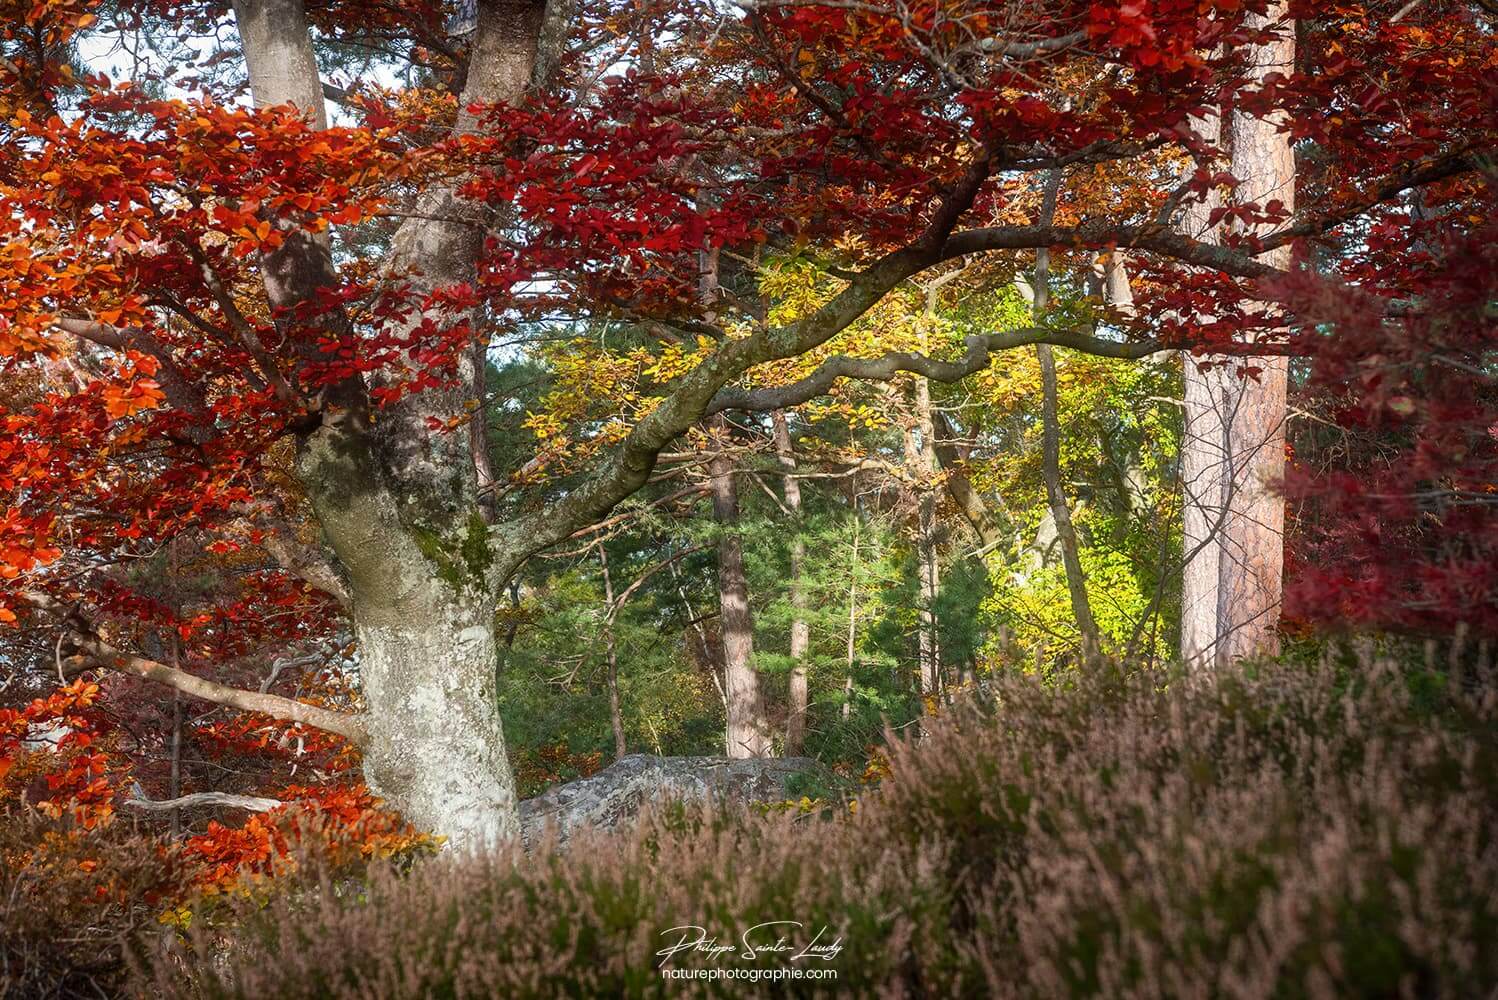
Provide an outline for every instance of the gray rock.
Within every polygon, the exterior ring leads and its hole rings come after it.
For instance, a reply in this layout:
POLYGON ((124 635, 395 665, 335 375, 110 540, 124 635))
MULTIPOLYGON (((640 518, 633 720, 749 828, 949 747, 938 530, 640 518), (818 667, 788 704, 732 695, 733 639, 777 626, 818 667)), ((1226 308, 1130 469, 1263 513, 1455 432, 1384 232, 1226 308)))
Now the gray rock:
POLYGON ((526 845, 535 845, 552 823, 563 843, 575 829, 587 825, 607 830, 627 825, 649 804, 672 800, 732 802, 781 801, 787 797, 786 782, 794 774, 825 774, 825 769, 818 761, 806 757, 733 759, 710 757, 661 757, 639 754, 626 756, 593 776, 553 787, 541 795, 519 803, 522 832, 526 845))

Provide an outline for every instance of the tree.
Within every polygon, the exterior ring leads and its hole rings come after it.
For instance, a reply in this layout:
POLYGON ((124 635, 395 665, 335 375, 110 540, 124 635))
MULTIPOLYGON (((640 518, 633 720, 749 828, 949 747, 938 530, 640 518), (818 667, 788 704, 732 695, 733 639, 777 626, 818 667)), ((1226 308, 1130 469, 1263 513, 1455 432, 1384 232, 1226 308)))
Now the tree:
MULTIPOLYGON (((1188 500, 1184 516, 1187 559, 1183 599, 1182 646, 1188 661, 1220 662, 1278 652, 1278 623, 1282 593, 1284 504, 1282 493, 1288 368, 1284 357, 1264 357, 1255 362, 1253 373, 1236 371, 1229 360, 1216 357, 1216 374, 1189 371, 1185 399, 1187 422, 1183 464, 1188 471, 1188 500)), ((1219 139, 1227 138, 1236 202, 1265 206, 1275 219, 1293 215, 1295 203, 1295 155, 1284 114, 1262 114, 1234 108, 1227 116, 1230 134, 1222 137, 1219 115, 1211 118, 1219 139)), ((1247 48, 1250 82, 1261 87, 1273 76, 1287 78, 1295 66, 1295 23, 1283 2, 1249 16, 1247 26, 1269 32, 1266 40, 1247 48)), ((1272 233, 1277 222, 1239 220, 1240 232, 1255 236, 1272 233)), ((1259 257, 1282 271, 1290 265, 1290 247, 1282 246, 1259 257)), ((1215 225, 1210 211, 1206 226, 1215 225)))
POLYGON ((792 663, 790 678, 790 700, 785 738, 786 755, 799 755, 804 747, 809 692, 806 660, 810 642, 810 627, 806 617, 807 595, 804 580, 804 566, 806 559, 806 544, 803 524, 801 488, 796 476, 797 464, 786 418, 782 411, 775 411, 772 415, 775 446, 779 462, 785 472, 783 491, 786 506, 793 520, 788 587, 793 616, 790 624, 789 653, 792 663))
MULTIPOLYGON (((364 711, 357 721, 283 696, 255 706, 357 739, 369 783, 418 825, 474 845, 514 834, 515 795, 493 692, 498 597, 524 562, 587 529, 651 481, 664 448, 718 415, 795 408, 850 380, 951 382, 992 365, 1004 350, 1044 343, 1124 359, 1180 348, 1248 355, 1289 351, 1277 314, 1258 305, 1291 276, 1278 255, 1298 241, 1325 246, 1417 188, 1448 205, 1480 199, 1474 150, 1493 136, 1493 105, 1474 74, 1436 66, 1410 30, 1432 31, 1477 66, 1484 36, 1463 4, 1433 4, 1362 46, 1394 74, 1437 73, 1443 86, 1411 89, 1415 104, 1359 101, 1360 85, 1327 44, 1293 77, 1266 75, 1244 56, 1267 43, 1265 2, 924 3, 861 7, 755 2, 738 15, 685 1, 600 13, 555 2, 481 2, 471 42, 445 38, 439 4, 234 3, 237 44, 226 56, 247 69, 253 108, 234 103, 235 81, 203 66, 190 84, 206 95, 167 97, 65 72, 57 49, 80 32, 214 22, 220 3, 124 2, 107 26, 87 0, 12 5, 0 68, 9 104, 0 169, 0 343, 11 371, 41 371, 49 385, 39 399, 8 409, 0 461, 2 612, 50 635, 66 669, 124 669, 221 703, 245 698, 145 656, 121 628, 132 606, 119 566, 189 530, 260 549, 341 610, 355 638, 364 711), (1034 325, 978 333, 926 353, 858 338, 858 323, 926 273, 972 257, 1013 273, 1037 249, 1079 271, 1116 249, 1131 251, 1136 310, 1100 331, 1034 325), (641 352, 639 392, 569 400, 531 422, 531 459, 481 474, 468 425, 485 394, 478 349, 517 329, 563 332, 592 320, 626 326, 641 352), (1328 143, 1337 162, 1295 212, 1244 185, 1216 241, 1181 233, 1175 219, 1215 187, 1230 185, 1189 125, 1220 104, 1328 143), (795 317, 772 319, 723 279, 723 295, 700 295, 704 247, 753 272, 768 254, 804 256, 830 283, 829 296, 795 317), (1051 170, 1098 171, 1110 165, 1135 185, 1127 212, 1063 200, 1052 223, 1032 219, 1024 194, 1051 170), (371 44, 414 82, 397 92, 323 85, 317 46, 343 41, 371 44), (271 497, 298 514, 277 523, 259 513, 271 497), (327 92, 346 102, 344 124, 327 119, 327 92), (1173 181, 1184 156, 1199 162, 1182 184, 1173 181), (1412 137, 1370 149, 1369 134, 1412 137)), ((1408 295, 1407 281, 1369 285, 1389 305, 1408 295)), ((621 376, 604 366, 588 378, 615 387, 621 376)))

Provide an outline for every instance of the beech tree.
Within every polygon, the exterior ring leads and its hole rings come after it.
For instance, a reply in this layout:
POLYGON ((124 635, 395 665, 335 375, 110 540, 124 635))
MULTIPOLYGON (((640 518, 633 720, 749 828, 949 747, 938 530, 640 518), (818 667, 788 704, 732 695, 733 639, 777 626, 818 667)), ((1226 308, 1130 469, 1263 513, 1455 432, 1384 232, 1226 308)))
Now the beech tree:
MULTIPOLYGON (((1369 270, 1355 253, 1327 264, 1314 251, 1400 221, 1416 193, 1453 239, 1471 231, 1488 195, 1479 167, 1495 123, 1482 9, 1449 0, 1393 11, 1376 2, 1303 12, 1266 0, 780 2, 623 4, 480 0, 472 36, 448 38, 440 3, 216 2, 50 0, 3 5, 5 118, 0 170, 0 342, 8 372, 45 371, 47 390, 6 411, 0 454, 0 615, 52 637, 60 670, 129 671, 187 694, 321 727, 359 743, 367 782, 417 826, 478 846, 516 833, 515 791, 494 696, 495 607, 523 563, 588 528, 649 482, 663 449, 727 415, 793 409, 851 380, 884 381, 904 373, 950 383, 1039 344, 1128 359, 1181 348, 1214 360, 1216 377, 1253 398, 1221 466, 1233 476, 1219 546, 1242 560, 1217 605, 1233 617, 1231 656, 1267 646, 1278 581, 1275 469, 1283 363, 1257 360, 1307 350, 1290 296, 1315 264, 1321 281, 1354 283, 1386 313, 1408 310, 1419 274, 1369 270), (221 548, 258 546, 351 626, 364 705, 359 715, 212 683, 133 648, 122 623, 134 607, 122 565, 186 532, 209 534, 221 548), (882 301, 960 260, 979 260, 1006 285, 1042 252, 1053 270, 1088 271, 1100 254, 1127 250, 1133 306, 1076 329, 1056 317, 969 336, 961 351, 909 348, 848 336, 882 301), (471 419, 485 395, 483 355, 516 327, 625 323, 646 343, 653 378, 610 414, 588 397, 560 401, 530 422, 536 451, 513 469, 494 469, 471 419), (114 82, 70 68, 70 41, 175 25, 232 28, 233 44, 166 98, 155 80, 114 82), (748 292, 770 252, 803 257, 834 283, 826 299, 789 319, 764 313, 748 292), (403 64, 409 87, 341 86, 319 72, 319 45, 366 45, 403 64), (1288 138, 1316 148, 1319 168, 1288 191, 1288 138), (1404 83, 1408 100, 1379 100, 1369 72, 1404 83), (1104 175, 1125 194, 1110 205, 1086 185, 1104 175), (707 284, 704 257, 735 262, 707 284), (1058 177, 1053 218, 1038 194, 1058 177), (1314 36, 1290 66, 1290 36, 1314 36)), ((715 467, 715 509, 731 521, 733 470, 715 467)), ((769 738, 759 726, 740 742, 761 753, 769 738)))

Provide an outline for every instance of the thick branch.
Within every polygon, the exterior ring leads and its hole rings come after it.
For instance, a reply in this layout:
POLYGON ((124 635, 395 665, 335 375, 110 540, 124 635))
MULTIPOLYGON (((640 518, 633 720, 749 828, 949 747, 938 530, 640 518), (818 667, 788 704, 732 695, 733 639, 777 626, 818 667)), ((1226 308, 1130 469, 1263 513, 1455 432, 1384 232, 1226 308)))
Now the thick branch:
POLYGON ((1067 331, 1058 331, 1037 327, 1027 327, 990 335, 974 335, 967 337, 967 353, 959 361, 944 361, 909 352, 894 352, 875 359, 863 359, 840 355, 826 361, 809 376, 789 385, 754 390, 728 389, 719 392, 707 409, 708 415, 730 409, 765 411, 794 406, 824 394, 841 378, 886 381, 903 372, 918 374, 940 382, 952 383, 986 368, 992 363, 992 353, 1021 346, 1044 343, 1067 347, 1105 357, 1136 359, 1164 350, 1155 342, 1118 342, 1067 331))
MULTIPOLYGON (((818 395, 841 377, 889 378, 898 371, 912 371, 947 382, 985 368, 993 351, 1026 344, 1055 344, 1112 357, 1138 358, 1162 349, 1159 344, 1114 342, 1062 332, 1025 330, 968 340, 968 354, 959 362, 942 362, 914 355, 895 355, 873 360, 834 358, 807 379, 781 390, 724 390, 735 379, 759 364, 807 353, 846 328, 903 281, 939 263, 979 252, 1060 247, 1135 248, 1249 280, 1283 276, 1285 272, 1232 248, 1205 243, 1157 225, 1120 226, 1100 221, 1067 228, 1051 225, 981 228, 954 233, 956 226, 996 167, 996 156, 987 153, 945 192, 920 239, 887 255, 863 272, 850 276, 848 286, 815 312, 786 326, 761 329, 747 337, 725 341, 716 354, 680 379, 674 391, 640 421, 596 476, 556 504, 494 529, 496 583, 508 578, 525 559, 591 524, 647 481, 660 451, 704 416, 731 408, 770 409, 792 406, 818 395)), ((1279 353, 1284 349, 1265 347, 1255 353, 1279 353)))
POLYGON ((77 670, 95 667, 118 670, 167 686, 204 701, 249 712, 255 712, 285 721, 306 724, 344 737, 357 744, 362 744, 366 737, 363 725, 356 716, 333 711, 280 696, 229 687, 163 664, 121 651, 98 639, 75 633, 71 635, 74 653, 64 664, 77 670))
POLYGON ((361 746, 366 737, 363 725, 356 716, 333 711, 280 696, 229 687, 163 664, 121 651, 96 638, 75 633, 71 647, 77 651, 64 664, 76 670, 96 667, 116 670, 167 686, 204 701, 249 712, 255 712, 285 721, 306 724, 344 737, 361 746))
POLYGON ((298 541, 286 531, 272 529, 262 537, 261 546, 286 571, 333 597, 346 609, 352 607, 353 601, 345 581, 332 562, 319 551, 298 541))
POLYGON ((966 470, 964 458, 952 444, 950 439, 956 434, 951 422, 940 410, 933 411, 933 421, 938 433, 933 444, 941 466, 948 474, 945 478, 946 488, 961 513, 978 536, 984 550, 993 550, 1006 542, 1006 536, 988 505, 972 486, 966 470))

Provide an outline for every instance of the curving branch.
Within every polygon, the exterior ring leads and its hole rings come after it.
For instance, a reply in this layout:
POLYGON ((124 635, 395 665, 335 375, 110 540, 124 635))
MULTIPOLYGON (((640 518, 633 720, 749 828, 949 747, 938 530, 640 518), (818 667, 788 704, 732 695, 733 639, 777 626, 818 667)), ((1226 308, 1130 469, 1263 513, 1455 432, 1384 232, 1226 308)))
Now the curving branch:
POLYGON ((1459 151, 1429 160, 1392 177, 1336 211, 1309 218, 1288 228, 1264 237, 1256 245, 1263 251, 1278 248, 1302 237, 1319 235, 1370 210, 1412 189, 1481 169, 1480 156, 1468 147, 1459 151))
POLYGON ((999 158, 987 150, 943 194, 926 229, 916 242, 886 255, 851 279, 846 287, 815 312, 783 326, 762 328, 746 337, 726 340, 714 355, 680 378, 674 390, 640 420, 594 476, 556 503, 495 528, 490 536, 496 556, 491 571, 491 583, 498 587, 531 555, 560 542, 603 516, 648 481, 661 450, 700 420, 720 390, 756 365, 802 354, 819 346, 861 317, 902 281, 947 259, 942 248, 996 166, 999 158))
MULTIPOLYGON (((994 351, 1022 345, 1048 343, 1112 357, 1138 358, 1165 348, 1156 342, 1123 343, 1060 331, 1022 330, 970 339, 964 359, 951 363, 913 355, 892 355, 877 359, 833 358, 809 377, 790 387, 752 391, 728 388, 733 381, 756 366, 805 353, 821 345, 859 319, 902 282, 944 262, 984 252, 1066 247, 1095 250, 1129 248, 1249 280, 1284 277, 1289 274, 1238 248, 1203 242, 1159 224, 1120 225, 1105 219, 1068 226, 1047 225, 987 227, 956 231, 985 181, 1007 165, 1001 152, 986 149, 961 178, 943 190, 927 227, 917 240, 884 256, 861 272, 845 274, 846 287, 816 311, 784 326, 760 328, 746 337, 722 340, 718 352, 678 380, 673 390, 640 420, 593 477, 555 503, 491 530, 490 537, 496 556, 489 581, 497 587, 529 557, 567 538, 599 519, 648 480, 661 450, 705 416, 732 408, 770 410, 798 404, 816 396, 842 377, 887 379, 902 370, 949 382, 988 366, 994 351)), ((1232 353, 1274 354, 1291 353, 1287 346, 1264 344, 1232 353)))
POLYGON ((825 393, 840 379, 847 378, 885 382, 903 372, 918 374, 939 382, 952 383, 986 368, 992 363, 994 353, 1026 345, 1045 344, 1067 347, 1099 356, 1126 359, 1137 359, 1167 349, 1155 341, 1129 342, 1110 341, 1080 333, 1035 327, 1027 327, 989 335, 972 335, 966 338, 967 351, 961 360, 945 361, 907 352, 894 352, 871 360, 840 355, 826 361, 807 377, 788 385, 753 390, 737 388, 724 389, 716 395, 706 411, 709 415, 728 409, 763 411, 798 405, 825 393))
POLYGON ((338 567, 319 547, 301 541, 283 525, 271 525, 265 529, 259 545, 287 572, 331 596, 346 610, 353 608, 353 599, 345 579, 338 567))
POLYGON ((63 630, 63 641, 60 649, 69 652, 60 662, 65 673, 74 674, 90 669, 111 669, 163 685, 204 701, 249 712, 257 712, 285 721, 300 723, 342 736, 359 746, 366 741, 366 731, 360 718, 280 696, 230 687, 119 649, 104 641, 74 610, 43 594, 22 591, 21 597, 34 607, 59 616, 63 630))

